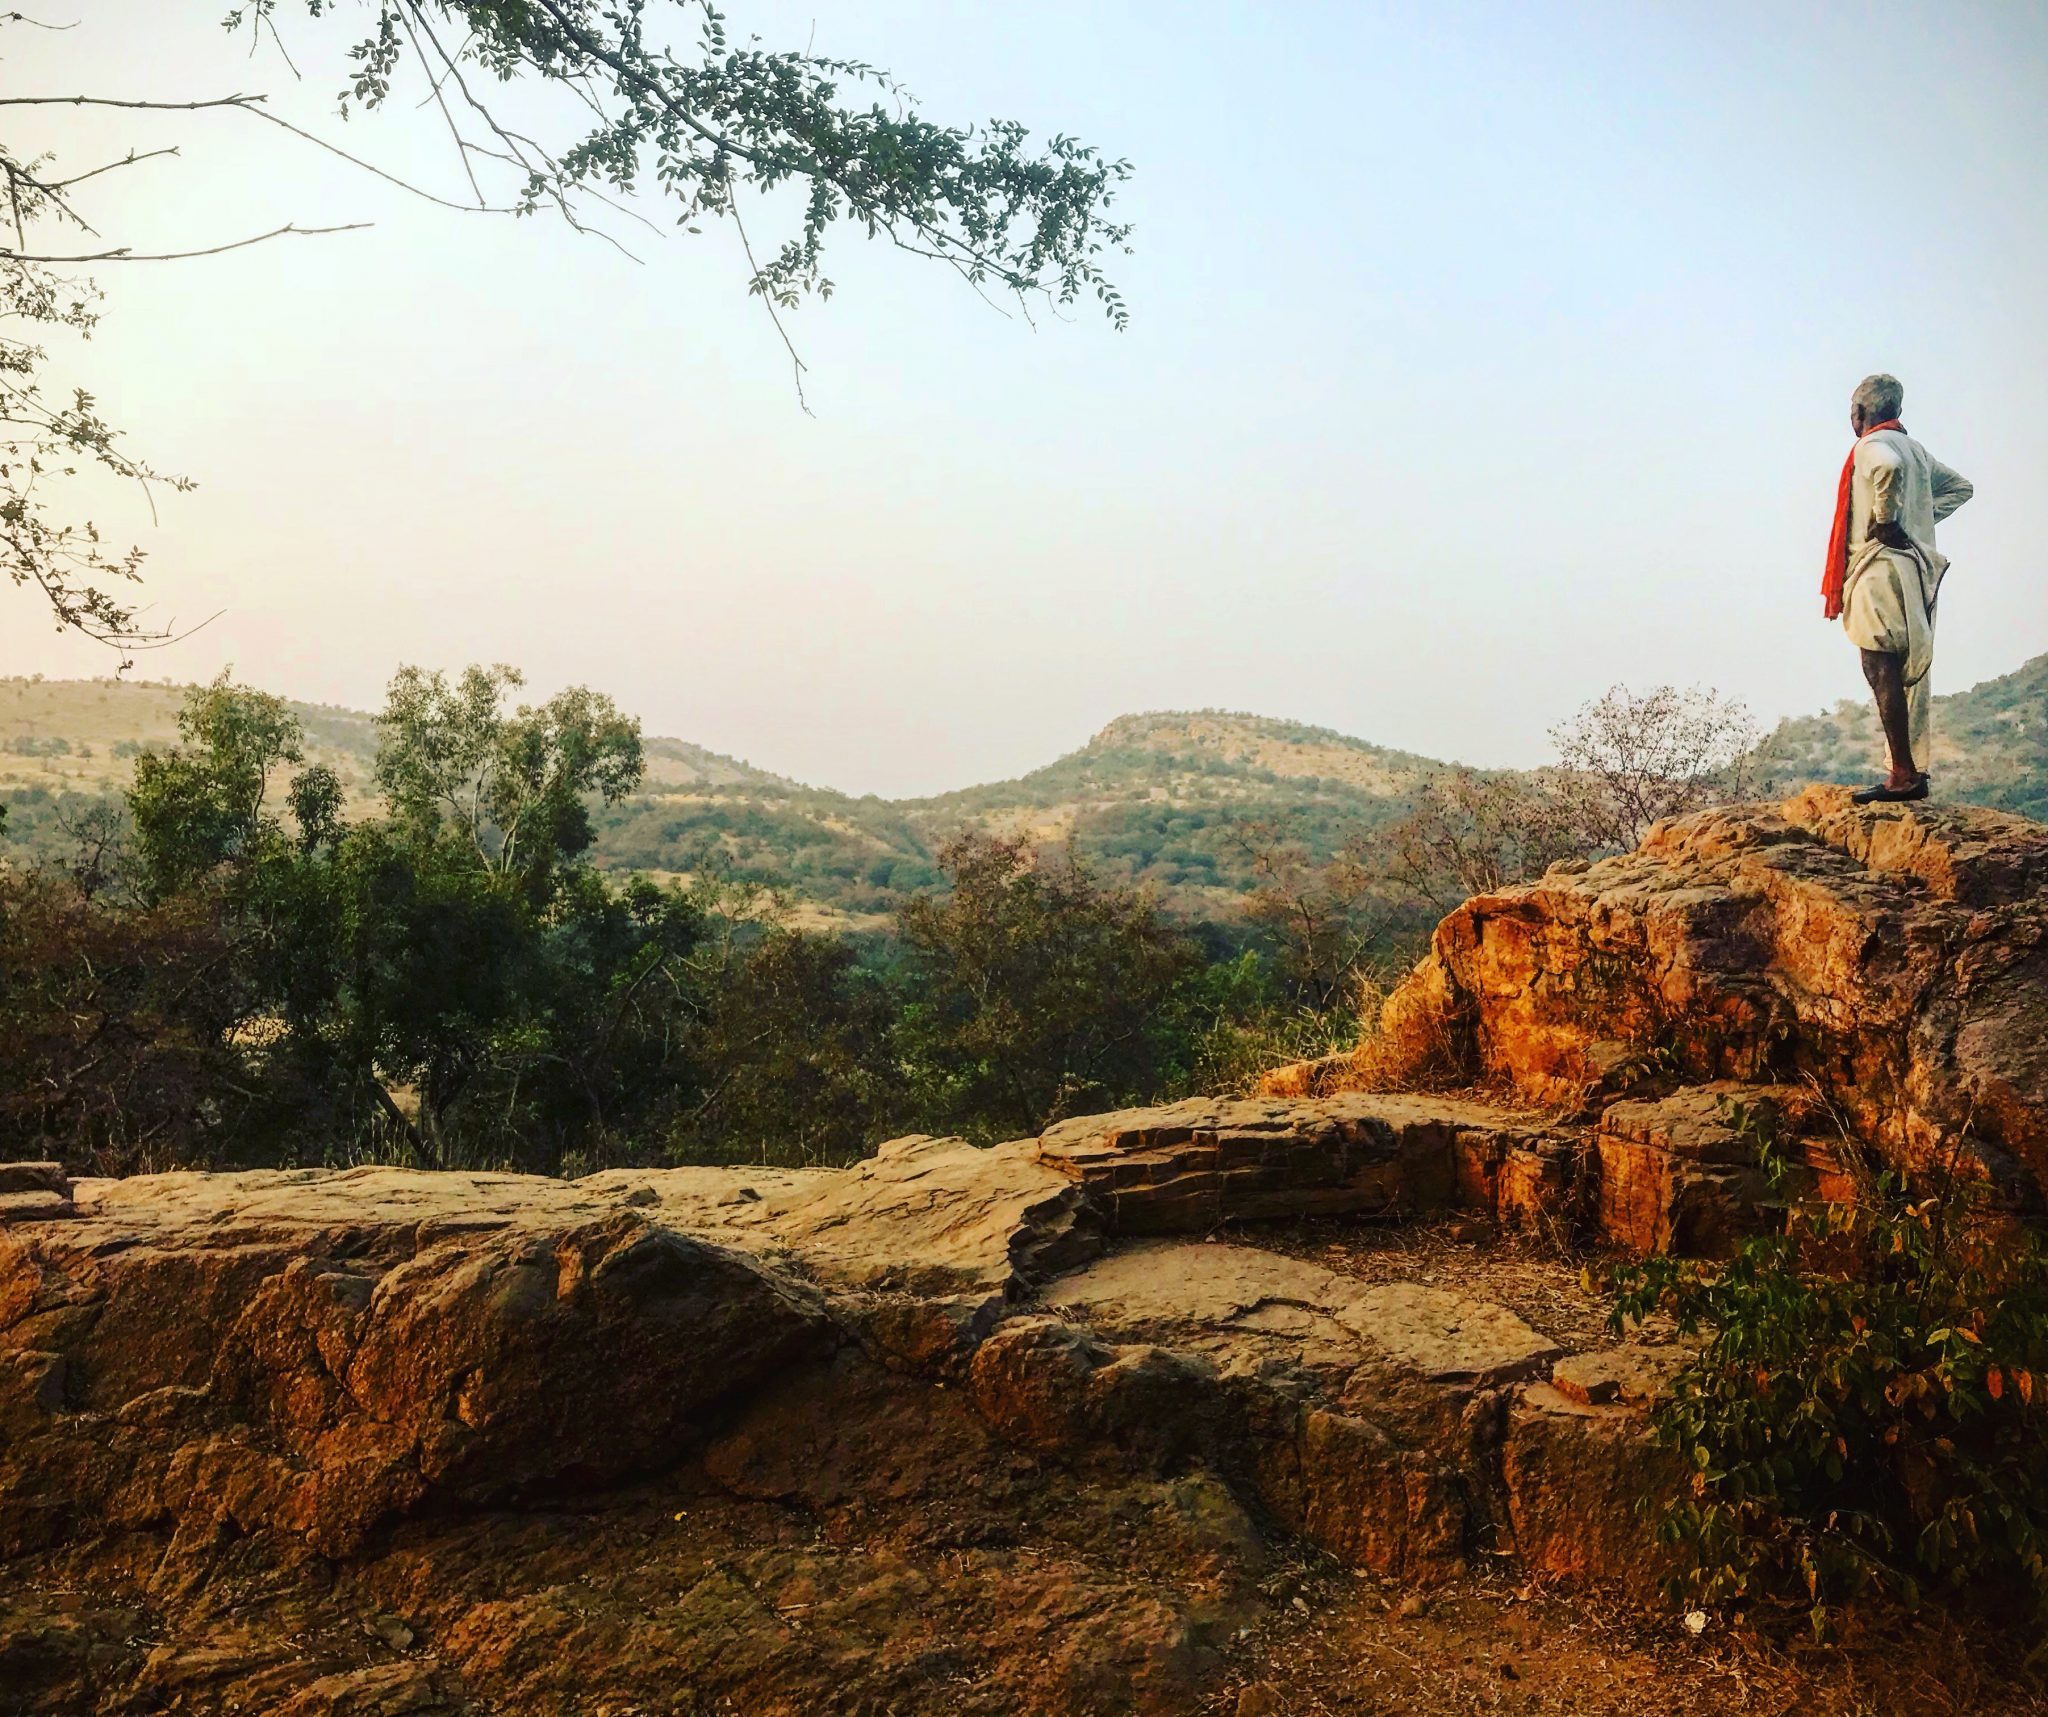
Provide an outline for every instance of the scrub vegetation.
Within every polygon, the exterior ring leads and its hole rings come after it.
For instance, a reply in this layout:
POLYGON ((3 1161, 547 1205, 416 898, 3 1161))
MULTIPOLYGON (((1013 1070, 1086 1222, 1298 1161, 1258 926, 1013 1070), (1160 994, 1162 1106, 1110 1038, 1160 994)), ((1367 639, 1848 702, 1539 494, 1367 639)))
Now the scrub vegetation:
MULTIPOLYGON (((1848 1600, 1873 1594, 1917 1606, 1924 1591, 1993 1586, 2028 1594, 2037 1612, 2048 1610, 2048 1258, 2042 1231, 1983 1208, 1980 1188, 1945 1174, 1918 1188, 1889 1173, 1870 1177, 1854 1203, 1795 1206, 1783 1230, 1749 1239, 1726 1265, 1660 1256, 1619 1270, 1615 1326, 1661 1312, 1703 1345, 1655 1416, 1658 1434, 1689 1470, 1690 1484, 1645 1504, 1680 1557, 1674 1595, 1714 1608, 1802 1606, 1816 1634, 1826 1634, 1848 1600)), ((1765 1163, 1783 1175, 1766 1141, 1765 1163)))
MULTIPOLYGON (((112 1172, 204 1164, 392 1160, 569 1171, 615 1162, 842 1162, 896 1132, 948 1131, 985 1141, 1031 1133, 1064 1115, 1245 1084, 1268 1066, 1348 1047, 1388 973, 1416 952, 1443 898, 1598 849, 1617 809, 1595 705, 1559 742, 1581 746, 1583 766, 1526 778, 1447 773, 1328 734, 1226 717, 1142 718, 1033 779, 904 807, 834 798, 795 853, 818 868, 782 872, 760 771, 643 735, 607 696, 582 687, 527 705, 516 670, 399 671, 376 718, 300 709, 226 677, 183 693, 171 736, 110 742, 121 697, 161 716, 162 687, 56 687, 57 706, 90 711, 76 746, 19 713, 43 688, 17 681, 0 696, 61 789, 15 789, 0 894, 0 1149, 112 1172), (676 797, 649 793, 654 771, 724 821, 670 834, 650 867, 622 837, 676 797), (824 915, 790 893, 864 842, 861 911, 824 915), (1049 814, 1030 798, 1042 794, 1128 796, 1093 816, 1049 814)), ((1697 767, 1669 790, 1705 794, 1697 767)))

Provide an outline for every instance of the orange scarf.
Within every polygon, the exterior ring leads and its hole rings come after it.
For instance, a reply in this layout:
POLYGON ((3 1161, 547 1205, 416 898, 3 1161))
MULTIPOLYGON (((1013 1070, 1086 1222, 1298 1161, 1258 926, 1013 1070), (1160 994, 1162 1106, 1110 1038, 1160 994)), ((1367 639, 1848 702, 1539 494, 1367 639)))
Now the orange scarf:
POLYGON ((1855 449, 1866 436, 1887 430, 1904 430, 1900 420, 1891 419, 1872 426, 1852 446, 1841 473, 1834 519, 1822 584, 1825 619, 1832 620, 1840 617, 1847 569, 1847 555, 1855 449))

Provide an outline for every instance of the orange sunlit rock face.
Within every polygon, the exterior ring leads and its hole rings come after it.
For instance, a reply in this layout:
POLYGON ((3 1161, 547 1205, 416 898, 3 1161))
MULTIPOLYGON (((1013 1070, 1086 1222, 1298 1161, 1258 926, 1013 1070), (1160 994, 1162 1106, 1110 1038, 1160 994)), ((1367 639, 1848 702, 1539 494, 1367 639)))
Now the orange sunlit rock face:
POLYGON ((1397 1086, 1462 1077, 1499 1084, 1529 1102, 1585 1112, 1636 1086, 1721 1080, 1810 1089, 1877 1158, 1912 1171, 1955 1163, 2013 1201, 2036 1202, 2048 1191, 2048 829, 2026 819, 1971 806, 1851 806, 1843 789, 1812 788, 1778 806, 1706 811, 1656 828, 1638 851, 1466 902, 1439 926, 1430 956, 1386 1002, 1380 1036, 1359 1060, 1374 1082, 1397 1086))

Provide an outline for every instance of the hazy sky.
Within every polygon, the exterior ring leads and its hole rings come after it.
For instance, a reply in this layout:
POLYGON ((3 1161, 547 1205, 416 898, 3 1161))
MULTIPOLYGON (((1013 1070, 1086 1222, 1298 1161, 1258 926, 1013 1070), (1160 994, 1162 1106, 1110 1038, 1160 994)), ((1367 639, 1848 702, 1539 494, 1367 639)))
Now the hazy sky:
MULTIPOLYGON (((639 266, 559 226, 435 210, 232 112, 167 119, 13 110, 9 142, 50 144, 74 167, 111 143, 184 152, 107 179, 92 206, 111 241, 196 246, 282 224, 373 220, 373 229, 174 265, 103 267, 108 322, 75 368, 142 451, 203 485, 164 502, 158 529, 124 499, 118 526, 150 547, 149 593, 165 616, 221 618, 140 672, 196 679, 231 661, 240 676, 294 696, 372 707, 398 663, 515 662, 540 694, 579 681, 608 690, 647 724, 813 782, 892 794, 937 790, 1035 767, 1128 710, 1221 706, 1302 719, 1428 754, 1510 765, 1546 755, 1545 728, 1614 682, 1713 684, 1773 719, 1862 692, 1853 651, 1819 616, 1816 589, 1853 382, 1880 367, 1905 379, 1907 425, 1979 490, 1950 527, 1937 689, 1955 690, 2048 649, 2041 509, 2048 458, 2048 8, 2024 4, 1112 4, 731 4, 740 29, 890 66, 942 121, 1013 116, 1132 158, 1136 255, 1119 263, 1133 326, 998 317, 949 274, 844 234, 828 264, 839 294, 793 318, 816 419, 798 410, 784 356, 726 232, 644 243, 639 266)), ((178 99, 252 89, 382 164, 454 192, 455 160, 428 113, 331 119, 352 18, 284 26, 305 81, 216 27, 227 0, 44 0, 76 30, 0 32, 6 88, 178 99)), ((0 589, 0 672, 106 673, 105 653, 52 635, 29 599, 0 589)))

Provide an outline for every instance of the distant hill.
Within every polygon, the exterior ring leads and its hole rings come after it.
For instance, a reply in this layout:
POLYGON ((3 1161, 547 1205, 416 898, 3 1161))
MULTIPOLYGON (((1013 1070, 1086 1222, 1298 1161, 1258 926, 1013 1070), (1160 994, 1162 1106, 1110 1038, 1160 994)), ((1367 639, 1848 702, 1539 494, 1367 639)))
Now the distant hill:
POLYGON ((1251 884, 1253 867, 1241 833, 1245 823, 1267 823, 1321 857, 1358 827, 1402 814, 1414 786, 1439 764, 1324 730, 1251 715, 1206 711, 1120 717, 1079 750, 1023 777, 922 799, 890 801, 759 779, 721 789, 646 790, 604 815, 601 859, 642 869, 692 869, 707 846, 740 875, 786 879, 798 894, 857 915, 886 911, 906 893, 939 880, 933 857, 948 838, 968 826, 1073 843, 1085 856, 1131 879, 1156 884, 1174 906, 1195 916, 1225 908, 1251 884))
POLYGON ((1112 722, 1079 751, 1016 780, 965 789, 905 806, 915 826, 936 839, 968 823, 1029 832, 1041 839, 1073 839, 1080 849, 1195 905, 1236 897, 1252 880, 1242 830, 1247 823, 1264 826, 1322 857, 1360 827, 1403 815, 1415 788, 1442 765, 1431 759, 1378 747, 1333 731, 1244 713, 1209 710, 1129 715, 1112 722))
MULTIPOLYGON (((1156 885, 1175 908, 1192 916, 1224 916, 1254 879, 1245 825, 1265 825, 1318 858, 1334 852, 1349 834, 1402 815, 1437 762, 1320 728, 1242 713, 1209 710, 1131 715, 1112 722, 1080 749, 1020 778, 899 802, 806 786, 674 738, 649 738, 643 788, 600 815, 597 860, 608 867, 687 876, 709 867, 789 891, 815 921, 873 924, 910 892, 938 881, 935 854, 948 837, 969 826, 1067 841, 1109 871, 1156 885)), ((10 804, 10 837, 32 848, 62 849, 57 813, 121 792, 139 749, 173 743, 183 687, 164 682, 0 680, 0 800, 10 804)), ((2048 655, 2002 678, 1937 700, 1935 765, 1942 794, 2048 817, 2048 655)), ((1868 705, 1846 702, 1833 713, 1784 721, 1760 746, 1755 759, 1772 783, 1866 780, 1882 760, 1868 705)), ((336 768, 359 805, 371 799, 376 728, 364 712, 294 703, 308 731, 310 758, 336 768)))
MULTIPOLYGON (((647 739, 647 773, 640 791, 599 815, 599 863, 665 875, 692 875, 711 865, 742 878, 781 887, 839 923, 868 921, 939 878, 934 856, 946 840, 968 825, 1074 843, 1079 851, 1119 875, 1156 884, 1179 910, 1199 916, 1227 908, 1253 880, 1243 826, 1269 824, 1316 856, 1328 855, 1356 828, 1401 814, 1415 785, 1439 765, 1326 730, 1236 712, 1139 714, 1114 721, 1081 749, 1021 778, 916 800, 890 801, 809 787, 674 738, 647 739)), ((57 814, 122 792, 139 750, 173 744, 184 687, 168 682, 0 680, 0 799, 11 804, 10 833, 16 844, 56 852, 66 845, 57 814)), ((309 759, 336 769, 358 808, 373 802, 374 721, 365 713, 318 705, 292 704, 307 730, 309 759)))
MULTIPOLYGON (((169 747, 178 741, 177 717, 189 686, 174 681, 56 680, 0 677, 0 788, 60 785, 82 791, 124 788, 132 775, 132 759, 141 749, 169 747)), ((287 701, 307 733, 307 760, 334 768, 354 797, 370 798, 377 737, 372 715, 336 706, 287 701)), ((648 784, 659 788, 730 787, 752 783, 784 788, 794 783, 680 740, 656 738, 645 741, 648 784)))
MULTIPOLYGON (((123 792, 133 776, 133 758, 144 749, 169 747, 178 741, 177 717, 189 687, 175 682, 76 681, 0 678, 0 796, 16 803, 10 819, 17 840, 36 824, 36 812, 64 794, 93 797, 123 792)), ((307 760, 333 768, 358 806, 373 797, 371 770, 376 745, 373 723, 365 713, 330 706, 292 703, 307 735, 307 760)))
MULTIPOLYGON (((2042 655, 2009 674, 1934 701, 1932 757, 1928 764, 1940 796, 2011 810, 2048 821, 2048 655, 2042 655)), ((1830 713, 1784 720, 1759 747, 1755 758, 1772 779, 1785 783, 1812 781, 1865 782, 1882 772, 1886 756, 1869 702, 1844 700, 1830 713)))

